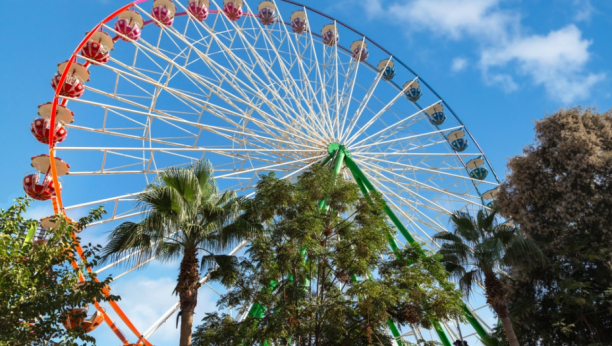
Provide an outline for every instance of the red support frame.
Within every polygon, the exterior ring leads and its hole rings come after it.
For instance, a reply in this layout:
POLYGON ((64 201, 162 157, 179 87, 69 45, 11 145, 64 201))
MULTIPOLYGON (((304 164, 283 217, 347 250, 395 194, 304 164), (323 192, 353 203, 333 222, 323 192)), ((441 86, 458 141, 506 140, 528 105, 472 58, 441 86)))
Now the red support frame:
MULTIPOLYGON (((136 0, 126 5, 109 15, 89 32, 77 47, 71 56, 61 76, 57 87, 55 93, 52 105, 50 123, 55 124, 57 108, 59 101, 59 91, 63 87, 73 63, 77 62, 77 55, 88 41, 94 35, 96 31, 101 30, 103 25, 118 16, 122 12, 135 6, 136 5, 151 0, 136 0)), ((116 302, 110 300, 109 304, 133 333, 139 338, 137 344, 143 343, 148 346, 154 346, 146 340, 125 314, 116 302)), ((55 150, 53 142, 55 133, 51 131, 49 137, 49 145, 50 171, 54 186, 59 187, 59 183, 55 161, 55 150)), ((126 346, 130 344, 97 301, 93 301, 96 308, 104 315, 104 319, 118 337, 126 346)), ((65 215, 65 213, 60 188, 56 188, 55 196, 52 201, 55 214, 60 215, 65 215)), ((77 253, 82 257, 83 251, 79 243, 77 246, 77 253)), ((109 296, 110 292, 107 288, 103 288, 103 292, 105 296, 109 296)), ((187 11, 175 14, 175 16, 181 16, 188 15, 187 11)), ((257 14, 245 13, 242 16, 250 16, 257 17, 257 14)), ((65 106, 68 100, 63 98, 61 105, 65 106)), ((213 10, 209 12, 217 14, 222 12, 217 10, 213 10)), ((144 26, 154 22, 152 20, 144 22, 144 26)), ((72 265, 75 269, 79 266, 73 261, 72 265)), ((84 67, 89 67, 91 63, 85 62, 84 67)), ((92 272, 91 268, 87 267, 88 272, 92 272)), ((84 282, 82 274, 79 279, 84 282)), ((117 41, 118 37, 116 37, 112 40, 117 41)), ((76 240, 76 235, 72 235, 76 240)))
MULTIPOLYGON (((97 25, 94 29, 89 32, 77 47, 71 56, 62 74, 54 95, 51 112, 50 123, 55 125, 57 108, 59 102, 59 93, 67 78, 71 67, 77 60, 77 55, 83 47, 95 33, 96 31, 101 30, 102 26, 119 15, 122 12, 137 4, 145 2, 150 0, 137 0, 126 5, 114 12, 97 25)), ((154 346, 146 340, 125 314, 116 302, 110 300, 110 305, 128 327, 138 338, 137 344, 144 344, 148 346, 154 346)), ((51 130, 49 138, 50 171, 54 185, 59 187, 59 183, 55 161, 55 150, 53 142, 55 133, 51 130)), ((105 321, 125 346, 130 344, 126 338, 119 330, 98 302, 94 301, 94 305, 103 315, 105 321)), ((57 187, 55 198, 52 199, 54 211, 56 215, 65 215, 65 212, 61 195, 61 191, 57 187)), ((79 243, 77 246, 77 253, 82 257, 83 251, 79 243)), ((103 292, 105 296, 109 296, 110 292, 107 288, 103 288, 103 292)), ((77 262, 73 261, 71 266, 78 268, 77 262)), ((63 99, 62 105, 66 105, 67 99, 63 99)), ((84 278, 81 274, 80 281, 84 281, 84 278)), ((87 267, 88 272, 92 272, 91 268, 87 267)), ((90 66, 86 62, 85 67, 90 66)), ((76 235, 72 235, 76 240, 76 235)))

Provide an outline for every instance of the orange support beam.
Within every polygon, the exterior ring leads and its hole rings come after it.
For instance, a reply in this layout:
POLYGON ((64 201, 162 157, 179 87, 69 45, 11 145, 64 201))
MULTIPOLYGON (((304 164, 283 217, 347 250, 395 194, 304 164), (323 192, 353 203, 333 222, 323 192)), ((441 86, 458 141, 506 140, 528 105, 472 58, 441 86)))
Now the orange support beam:
MULTIPOLYGON (((53 100, 51 112, 50 123, 55 125, 57 108, 59 101, 59 91, 65 82, 69 73, 71 65, 76 61, 78 53, 94 34, 94 33, 102 28, 102 25, 107 23, 125 10, 137 4, 149 0, 137 0, 122 7, 107 17, 88 33, 75 50, 68 62, 60 78, 53 100)), ((50 130, 49 141, 50 171, 54 185, 56 189, 56 196, 52 200, 54 211, 56 215, 65 215, 56 166, 55 161, 54 136, 55 132, 50 130)), ((132 332, 139 338, 139 342, 143 342, 148 346, 154 346, 146 340, 133 324, 116 302, 110 301, 110 305, 132 332)), ((125 345, 129 345, 129 341, 123 335, 98 302, 94 301, 96 308, 104 315, 104 319, 118 337, 125 345)), ((82 258, 83 252, 81 246, 77 243, 77 251, 82 258)), ((103 292, 107 298, 110 294, 107 288, 103 288, 103 292)), ((74 260, 71 265, 76 269, 78 266, 74 260)), ((67 104, 67 99, 63 99, 61 105, 67 104)), ((84 281, 82 274, 79 281, 84 281)), ((91 268, 87 266, 87 270, 91 272, 91 268)), ((72 236, 76 239, 76 234, 72 236)), ((84 66, 89 66, 89 63, 84 66)))

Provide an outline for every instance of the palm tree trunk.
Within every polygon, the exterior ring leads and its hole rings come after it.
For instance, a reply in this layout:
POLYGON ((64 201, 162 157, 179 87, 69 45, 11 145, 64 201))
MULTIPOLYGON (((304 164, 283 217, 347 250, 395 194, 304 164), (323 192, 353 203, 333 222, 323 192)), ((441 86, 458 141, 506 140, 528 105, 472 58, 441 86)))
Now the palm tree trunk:
POLYGON ((520 346, 517 338, 514 332, 511 320, 510 321, 509 314, 505 316, 500 318, 510 346, 520 346))
POLYGON ((199 281, 199 266, 195 250, 185 250, 185 252, 180 267, 180 271, 175 291, 178 293, 180 300, 180 314, 181 318, 180 341, 180 346, 191 346, 191 342, 193 326, 193 318, 194 310, 197 304, 197 293, 200 286, 199 281))
POLYGON ((509 317, 509 312, 507 302, 507 293, 502 283, 493 272, 487 272, 485 275, 485 287, 487 299, 487 303, 491 306, 501 321, 510 346, 520 346, 517 338, 512 326, 512 323, 509 317))

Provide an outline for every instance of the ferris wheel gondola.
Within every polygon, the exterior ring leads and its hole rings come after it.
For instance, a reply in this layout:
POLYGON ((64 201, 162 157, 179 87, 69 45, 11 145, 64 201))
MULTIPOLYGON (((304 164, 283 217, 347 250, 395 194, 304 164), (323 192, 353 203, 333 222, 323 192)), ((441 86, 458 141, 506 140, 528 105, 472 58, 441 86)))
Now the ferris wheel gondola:
MULTIPOLYGON (((142 213, 131 205, 132 199, 165 168, 185 165, 204 157, 214 163, 217 180, 223 189, 235 189, 245 196, 252 192, 260 174, 273 171, 289 180, 316 165, 326 163, 332 154, 345 150, 348 162, 340 173, 348 179, 366 179, 371 188, 381 193, 408 236, 434 250, 437 246, 430 235, 444 229, 450 213, 455 210, 476 210, 483 207, 483 199, 493 200, 498 182, 495 173, 471 135, 446 102, 427 83, 399 59, 367 37, 331 17, 290 1, 262 1, 256 8, 242 0, 161 0, 149 1, 139 0, 118 10, 89 33, 69 60, 61 64, 52 84, 57 94, 53 102, 43 105, 31 129, 37 139, 51 147, 47 162, 37 161, 38 173, 24 178, 24 189, 44 200, 52 199, 57 214, 76 212, 100 204, 107 206, 111 216, 95 224, 101 224, 138 217, 142 213), (96 186, 110 186, 94 195, 73 193, 69 186, 74 178, 96 186), (76 168, 66 178, 67 191, 61 192, 58 177, 70 167, 54 155, 58 152, 76 168), (354 42, 347 48, 341 45, 340 34, 343 42, 354 42), (378 65, 369 64, 373 57, 378 65)), ((167 319, 166 314, 143 334, 114 303, 113 310, 142 343, 167 319)), ((465 309, 475 333, 484 333, 474 308, 465 309)), ((440 325, 439 337, 453 333, 453 328, 440 325)), ((418 329, 409 335, 395 337, 419 339, 423 333, 418 329)))

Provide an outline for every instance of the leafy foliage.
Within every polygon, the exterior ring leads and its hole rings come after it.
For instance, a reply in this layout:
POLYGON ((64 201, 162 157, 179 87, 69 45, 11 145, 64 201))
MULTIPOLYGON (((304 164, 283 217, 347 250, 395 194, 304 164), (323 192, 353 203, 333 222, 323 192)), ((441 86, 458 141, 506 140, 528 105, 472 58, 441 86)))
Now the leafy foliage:
POLYGON ((591 109, 573 108, 559 111, 537 122, 535 143, 525 148, 524 153, 509 160, 507 181, 502 185, 498 201, 504 215, 515 222, 543 251, 547 259, 546 266, 514 266, 507 284, 511 310, 522 345, 583 345, 612 344, 612 301, 609 293, 612 286, 612 158, 612 114, 608 112, 600 114, 591 109))
POLYGON ((448 271, 469 298, 473 285, 478 281, 484 281, 487 302, 501 320, 511 345, 517 345, 511 322, 509 318, 507 293, 498 276, 497 269, 505 269, 514 265, 537 263, 543 259, 540 249, 530 240, 524 237, 517 227, 509 223, 497 223, 499 209, 495 208, 490 212, 485 210, 480 210, 474 218, 469 212, 457 211, 451 217, 453 228, 453 232, 442 231, 435 235, 434 239, 441 241, 442 245, 439 251, 448 271))
POLYGON ((143 264, 154 258, 162 261, 181 260, 180 269, 175 292, 180 297, 181 337, 181 345, 189 345, 191 337, 193 312, 197 304, 197 294, 200 286, 198 254, 204 252, 207 256, 204 260, 215 259, 218 251, 224 250, 239 241, 250 236, 256 229, 244 223, 237 224, 233 221, 240 213, 245 199, 238 197, 232 190, 219 194, 213 175, 213 169, 208 161, 201 160, 186 168, 171 168, 159 174, 159 182, 151 184, 136 198, 146 215, 139 223, 125 222, 111 232, 109 242, 103 251, 105 260, 117 260, 127 255, 139 253, 123 264, 143 264))
POLYGON ((224 314, 213 313, 206 316, 194 335, 194 345, 259 345, 269 341, 277 345, 286 345, 293 341, 300 345, 390 345, 391 341, 386 329, 388 319, 402 326, 409 325, 430 327, 433 319, 443 320, 460 317, 461 294, 446 280, 447 274, 435 255, 429 253, 422 255, 410 248, 394 255, 388 248, 388 238, 394 230, 388 225, 380 196, 373 194, 366 198, 361 195, 356 185, 333 175, 328 169, 319 168, 301 175, 295 184, 276 178, 273 174, 262 176, 257 186, 256 196, 250 201, 244 218, 251 224, 259 224, 264 229, 253 238, 244 258, 227 258, 219 263, 219 268, 211 278, 233 288, 218 301, 219 307, 238 306, 248 307, 254 302, 261 316, 255 311, 239 322, 224 314))
POLYGON ((67 312, 74 308, 81 308, 92 303, 93 298, 98 301, 119 300, 117 296, 103 297, 102 288, 112 280, 107 278, 101 282, 95 282, 96 275, 85 270, 85 264, 95 266, 99 259, 98 254, 100 247, 85 246, 81 263, 76 270, 69 264, 74 258, 76 242, 72 235, 76 228, 81 229, 93 221, 100 219, 104 211, 100 208, 94 210, 86 217, 80 219, 78 225, 70 224, 63 218, 57 218, 57 228, 49 232, 45 242, 39 241, 32 243, 25 242, 25 231, 38 226, 38 221, 23 218, 31 200, 27 198, 18 198, 15 205, 6 210, 0 210, 0 345, 18 345, 47 344, 52 340, 61 340, 61 345, 77 345, 76 341, 95 342, 93 338, 85 334, 81 327, 68 331, 61 324, 67 312), (79 284, 79 273, 84 276, 86 282, 79 284))

